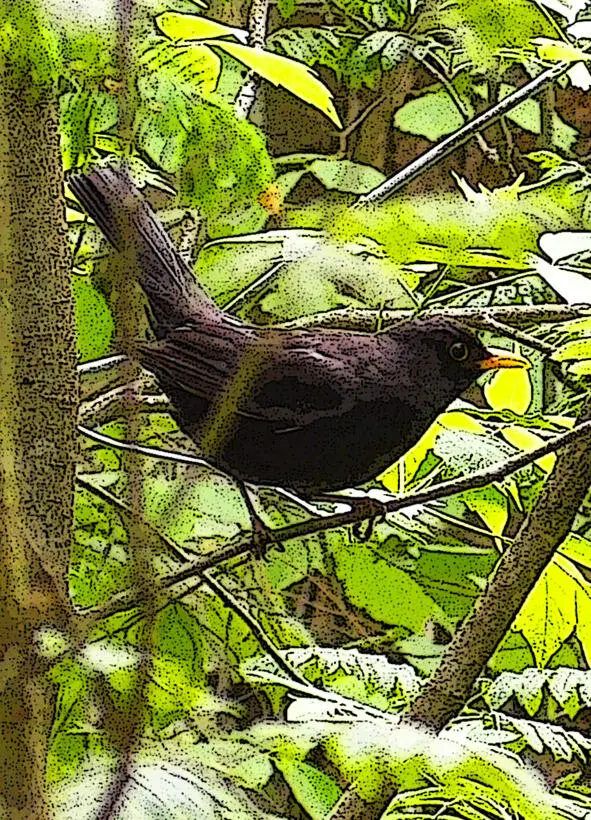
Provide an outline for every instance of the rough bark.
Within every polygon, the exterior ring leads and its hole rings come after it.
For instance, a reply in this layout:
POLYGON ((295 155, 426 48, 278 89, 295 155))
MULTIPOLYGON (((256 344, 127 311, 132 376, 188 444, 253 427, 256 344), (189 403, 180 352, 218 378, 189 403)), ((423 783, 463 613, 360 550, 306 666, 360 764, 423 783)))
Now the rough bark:
MULTIPOLYGON (((445 652, 440 666, 410 710, 409 717, 439 730, 460 712, 470 695, 475 681, 505 635, 541 574, 553 556, 557 548, 570 532, 577 512, 591 485, 591 433, 582 433, 580 439, 567 447, 558 455, 554 471, 547 481, 534 507, 515 538, 502 557, 492 578, 483 594, 445 652)), ((588 399, 581 420, 587 420, 591 414, 591 399, 588 399)))
MULTIPOLYGON (((44 661, 35 650, 35 632, 44 625, 63 627, 67 624, 67 571, 73 513, 76 394, 74 321, 69 277, 70 267, 64 218, 57 112, 50 83, 37 62, 40 53, 22 39, 24 28, 14 36, 23 44, 0 54, 0 338, 0 658, 0 816, 8 818, 43 818, 52 816, 45 796, 44 771, 54 696, 44 677, 44 661)), ((2 13, 20 19, 22 7, 9 2, 2 13)), ((44 49, 42 35, 34 45, 44 49)))

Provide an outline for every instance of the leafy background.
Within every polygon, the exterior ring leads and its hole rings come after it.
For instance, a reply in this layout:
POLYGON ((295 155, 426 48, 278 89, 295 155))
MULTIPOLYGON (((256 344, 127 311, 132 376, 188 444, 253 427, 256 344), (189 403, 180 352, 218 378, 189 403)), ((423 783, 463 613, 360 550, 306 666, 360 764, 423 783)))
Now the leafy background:
MULTIPOLYGON (((527 101, 389 203, 355 210, 349 206, 426 148, 539 71, 540 38, 563 41, 567 23, 586 21, 584 8, 515 0, 461 0, 457 3, 344 1, 309 5, 283 0, 269 9, 267 47, 273 56, 245 57, 245 11, 237 4, 149 3, 138 8, 132 48, 131 129, 122 134, 120 121, 125 92, 110 14, 67 16, 59 3, 50 4, 59 62, 60 135, 64 170, 124 156, 207 290, 236 315, 261 323, 284 322, 339 308, 413 309, 591 302, 586 268, 590 248, 587 90, 564 78, 547 94, 527 101), (248 120, 237 117, 233 106, 252 67, 262 76, 248 120), (318 71, 334 97, 312 83, 308 71, 273 58, 290 58, 318 71), (581 232, 575 249, 569 231, 581 232)), ((383 817, 584 817, 590 809, 587 729, 591 702, 591 513, 588 500, 487 668, 462 716, 435 739, 421 728, 399 726, 395 718, 415 697, 529 512, 554 464, 551 454, 500 482, 392 514, 363 541, 349 529, 338 529, 287 542, 264 557, 227 561, 188 592, 171 593, 149 618, 125 607, 96 623, 87 645, 75 653, 50 632, 43 639, 55 659, 51 676, 59 691, 47 769, 59 817, 94 817, 117 762, 116 745, 108 730, 110 716, 133 710, 146 646, 151 654, 136 719, 141 739, 133 752, 126 802, 113 817, 328 817, 352 782, 361 798, 372 803, 389 787, 397 790, 383 817), (544 773, 544 782, 524 762, 544 773)), ((408 492, 497 463, 573 426, 591 376, 591 321, 582 310, 579 319, 526 328, 534 339, 553 346, 552 358, 489 329, 483 339, 528 355, 533 368, 488 376, 444 413, 416 446, 371 485, 385 494, 408 492)), ((145 542, 159 578, 191 559, 212 554, 249 528, 248 514, 233 481, 210 468, 146 458, 140 462, 145 542)), ((126 453, 95 441, 83 441, 69 584, 76 607, 98 610, 133 583, 126 453)), ((111 306, 112 256, 97 230, 68 195, 80 363, 117 352, 122 328, 111 306)), ((191 449, 163 407, 141 414, 140 443, 169 450, 191 449)), ((275 528, 310 516, 300 503, 265 489, 258 498, 266 521, 275 528)), ((96 418, 96 404, 85 411, 106 436, 126 438, 121 407, 96 418)), ((155 400, 157 388, 147 382, 144 395, 155 400)))

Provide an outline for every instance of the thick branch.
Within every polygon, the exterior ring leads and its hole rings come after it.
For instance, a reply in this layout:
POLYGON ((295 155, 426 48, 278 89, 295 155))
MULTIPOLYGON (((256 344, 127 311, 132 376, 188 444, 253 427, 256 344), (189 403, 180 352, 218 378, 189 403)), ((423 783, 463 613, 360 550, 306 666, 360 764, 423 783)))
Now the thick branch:
MULTIPOLYGON (((507 306, 496 306, 483 308, 469 307, 456 307, 433 309, 422 312, 421 316, 449 318, 476 325, 480 323, 485 324, 493 320, 520 326, 546 322, 551 323, 567 321, 587 317, 591 314, 591 305, 541 304, 539 305, 507 306)), ((374 309, 356 308, 348 307, 305 316, 286 323, 281 326, 291 328, 322 327, 374 332, 379 321, 384 326, 416 317, 416 312, 411 310, 388 310, 378 311, 374 309)))
MULTIPOLYGON (((556 549, 569 533, 578 510, 586 495, 591 484, 591 430, 588 422, 578 428, 582 431, 558 456, 554 471, 547 481, 537 501, 512 544, 506 550, 489 585, 447 649, 438 670, 411 709, 410 716, 439 730, 460 711, 468 699, 475 681, 503 638, 556 549)), ((584 415, 587 420, 591 415, 591 399, 587 399, 584 415)))

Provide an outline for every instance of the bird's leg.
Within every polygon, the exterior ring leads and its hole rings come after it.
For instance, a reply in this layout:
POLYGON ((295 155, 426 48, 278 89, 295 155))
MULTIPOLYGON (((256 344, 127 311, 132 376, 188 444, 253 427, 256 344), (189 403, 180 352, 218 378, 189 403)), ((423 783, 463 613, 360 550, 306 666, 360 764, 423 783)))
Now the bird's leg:
POLYGON ((243 481, 238 481, 237 483, 243 499, 248 510, 253 534, 253 554, 258 558, 264 558, 268 548, 275 540, 273 530, 266 525, 260 517, 256 509, 248 486, 243 481))
POLYGON ((361 541, 368 541, 372 535, 375 524, 382 520, 384 520, 387 514, 387 509, 385 503, 369 495, 352 496, 326 493, 315 496, 315 500, 348 505, 350 509, 359 515, 361 519, 352 525, 352 531, 355 537, 361 541))

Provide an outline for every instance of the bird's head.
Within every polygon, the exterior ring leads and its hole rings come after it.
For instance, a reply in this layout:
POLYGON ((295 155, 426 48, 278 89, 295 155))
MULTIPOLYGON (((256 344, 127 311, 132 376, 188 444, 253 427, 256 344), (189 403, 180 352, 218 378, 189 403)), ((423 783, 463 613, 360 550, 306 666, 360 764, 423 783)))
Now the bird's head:
POLYGON ((416 366, 416 378, 425 381, 435 380, 447 382, 454 386, 458 394, 483 372, 505 368, 526 368, 530 366, 528 361, 522 357, 508 351, 484 347, 473 331, 450 320, 431 318, 417 318, 400 324, 390 331, 408 352, 416 366))

